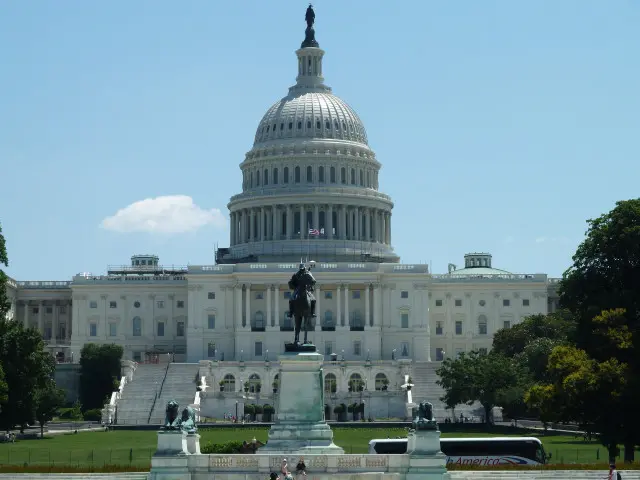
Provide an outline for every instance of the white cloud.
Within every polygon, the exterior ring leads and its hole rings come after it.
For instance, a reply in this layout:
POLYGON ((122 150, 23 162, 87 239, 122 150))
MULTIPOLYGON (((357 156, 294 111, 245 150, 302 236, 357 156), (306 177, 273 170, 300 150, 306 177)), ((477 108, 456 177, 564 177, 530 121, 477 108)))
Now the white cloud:
POLYGON ((171 195, 145 199, 135 202, 119 210, 115 214, 104 219, 100 226, 105 229, 120 232, 174 233, 182 233, 194 231, 206 225, 212 225, 217 228, 225 228, 227 223, 226 219, 220 210, 215 208, 208 210, 203 209, 194 203, 191 197, 184 195, 171 195))
POLYGON ((569 239, 565 237, 551 237, 543 236, 541 237, 537 237, 534 242, 540 244, 545 243, 560 243, 565 244, 569 242, 569 239))

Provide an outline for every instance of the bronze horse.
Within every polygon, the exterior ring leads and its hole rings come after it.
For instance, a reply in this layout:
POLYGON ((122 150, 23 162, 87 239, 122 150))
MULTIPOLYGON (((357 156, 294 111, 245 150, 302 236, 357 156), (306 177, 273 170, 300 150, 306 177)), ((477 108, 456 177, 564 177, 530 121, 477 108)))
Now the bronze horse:
POLYGON ((316 281, 307 269, 295 276, 289 283, 289 287, 297 293, 291 302, 291 316, 295 319, 294 344, 299 344, 299 337, 301 328, 304 328, 304 336, 303 344, 308 344, 308 331, 310 324, 310 319, 312 316, 312 304, 315 300, 313 293, 316 281), (304 327, 302 323, 304 319, 304 327))

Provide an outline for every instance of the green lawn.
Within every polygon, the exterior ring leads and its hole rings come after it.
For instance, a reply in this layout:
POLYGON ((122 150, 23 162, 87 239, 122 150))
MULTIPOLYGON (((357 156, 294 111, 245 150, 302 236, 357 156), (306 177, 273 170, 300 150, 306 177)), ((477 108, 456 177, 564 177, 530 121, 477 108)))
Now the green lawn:
MULTIPOLYGON (((157 435, 155 431, 120 431, 84 432, 54 436, 41 439, 22 440, 13 444, 0 443, 0 464, 26 465, 45 465, 49 464, 86 466, 90 465, 99 466, 107 464, 130 465, 143 467, 148 466, 156 447, 157 435)), ((553 454, 552 462, 565 463, 598 463, 606 461, 606 450, 595 441, 589 442, 570 436, 542 436, 529 433, 528 435, 537 436, 542 440, 547 451, 553 454)), ((368 443, 373 438, 393 438, 406 436, 406 429, 373 429, 341 428, 337 427, 333 428, 335 443, 344 448, 346 453, 367 453, 368 443)), ((207 442, 222 443, 233 440, 243 440, 250 441, 254 437, 263 442, 267 440, 267 429, 238 428, 232 429, 209 429, 205 428, 200 431, 202 444, 207 442)), ((442 437, 479 436, 491 436, 483 433, 448 433, 442 437)))

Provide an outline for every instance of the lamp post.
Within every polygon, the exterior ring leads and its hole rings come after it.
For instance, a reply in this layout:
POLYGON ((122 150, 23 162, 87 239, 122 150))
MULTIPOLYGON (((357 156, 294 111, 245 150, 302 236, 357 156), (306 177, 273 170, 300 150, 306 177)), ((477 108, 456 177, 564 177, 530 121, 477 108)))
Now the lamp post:
POLYGON ((237 423, 238 417, 238 401, 236 401, 235 404, 235 423, 237 423))
POLYGON ((255 454, 257 449, 257 441, 255 437, 252 440, 251 444, 252 444, 253 453, 255 454))

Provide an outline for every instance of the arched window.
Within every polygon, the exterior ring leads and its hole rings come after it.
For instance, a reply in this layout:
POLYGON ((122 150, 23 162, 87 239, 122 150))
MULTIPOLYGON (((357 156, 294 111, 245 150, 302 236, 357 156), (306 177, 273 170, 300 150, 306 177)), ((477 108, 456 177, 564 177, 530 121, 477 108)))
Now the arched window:
POLYGON ((386 375, 383 373, 377 373, 375 379, 375 390, 378 391, 386 391, 388 386, 389 382, 386 375))
POLYGON ((336 183, 336 171, 334 166, 330 167, 330 183, 336 183))
POLYGON ((264 185, 268 185, 269 183, 269 179, 268 170, 266 169, 264 170, 263 183, 264 185))
POLYGON ((328 373, 324 378, 324 392, 328 394, 332 393, 336 393, 337 389, 337 381, 336 376, 332 373, 328 373))
POLYGON ((294 179, 295 183, 300 183, 300 177, 301 179, 300 171, 300 167, 298 166, 296 166, 294 170, 294 179))
POLYGON ((479 315, 478 320, 478 333, 481 335, 486 335, 487 333, 487 317, 484 315, 479 315))
POLYGON ((273 184, 276 185, 278 184, 278 168, 274 168, 273 173, 273 184))
POLYGON ((364 390, 364 382, 360 374, 356 373, 354 373, 350 376, 349 383, 349 391, 354 392, 360 392, 364 390))
POLYGON ((231 374, 226 374, 223 379, 224 390, 228 392, 235 392, 235 377, 231 374))
POLYGON ((257 311, 254 316, 254 321, 252 327, 253 329, 258 330, 264 330, 265 326, 264 314, 260 311, 257 311))
POLYGON ((141 332, 142 326, 141 317, 137 316, 133 318, 132 323, 132 335, 135 336, 141 336, 141 332))
POLYGON ((306 179, 307 183, 312 183, 313 181, 313 170, 311 166, 307 166, 306 173, 306 179))
POLYGON ((325 182, 325 173, 324 166, 319 166, 318 169, 318 182, 325 182))
POLYGON ((351 169, 350 182, 353 185, 357 184, 356 183, 356 173, 355 169, 351 169))
POLYGON ((342 184, 346 184, 346 169, 347 168, 343 167, 341 169, 341 182, 342 184))
POLYGON ((283 174, 283 182, 284 184, 288 184, 289 182, 289 169, 288 167, 284 167, 283 174))
POLYGON ((260 170, 256 171, 256 186, 260 186, 261 182, 260 175, 260 170))
POLYGON ((261 388, 261 381, 260 377, 256 374, 251 374, 247 383, 249 392, 254 393, 256 393, 260 392, 261 388))

